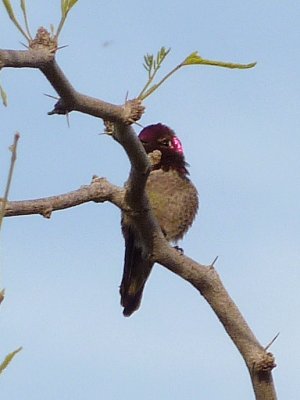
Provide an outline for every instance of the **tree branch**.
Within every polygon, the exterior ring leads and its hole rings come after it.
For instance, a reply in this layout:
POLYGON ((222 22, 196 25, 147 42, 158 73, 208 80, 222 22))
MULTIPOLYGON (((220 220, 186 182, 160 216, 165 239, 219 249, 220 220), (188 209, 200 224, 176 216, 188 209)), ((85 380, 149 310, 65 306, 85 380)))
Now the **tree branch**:
POLYGON ((202 265, 182 254, 170 246, 163 236, 160 228, 153 215, 146 196, 137 196, 137 191, 143 188, 147 175, 148 161, 143 149, 137 141, 139 151, 135 153, 133 144, 137 138, 130 127, 119 127, 118 134, 129 156, 134 158, 131 174, 125 190, 111 184, 104 178, 94 177, 92 183, 72 192, 42 199, 8 202, 4 216, 14 216, 38 214, 50 219, 52 212, 76 206, 90 201, 99 202, 109 201, 128 214, 139 231, 153 260, 157 262, 193 285, 210 305, 241 354, 248 368, 257 400, 276 400, 276 395, 271 372, 276 365, 273 355, 265 350, 254 335, 235 304, 224 287, 214 267, 202 265), (135 169, 138 165, 144 172, 140 173, 135 169))
POLYGON ((43 48, 39 47, 23 51, 7 50, 0 50, 0 68, 39 68, 56 91, 60 97, 54 108, 48 115, 59 114, 66 114, 72 111, 76 111, 114 122, 119 122, 129 124, 140 119, 144 111, 143 107, 140 100, 134 100, 128 101, 122 106, 109 103, 103 101, 80 93, 75 90, 62 71, 54 59, 54 53, 53 49, 43 48))
POLYGON ((201 265, 189 258, 178 253, 175 249, 171 248, 167 242, 158 241, 155 246, 155 253, 153 256, 156 261, 192 284, 206 300, 214 311, 220 321, 242 356, 248 368, 257 400, 273 400, 277 399, 271 371, 276 366, 274 358, 272 354, 266 351, 256 338, 237 307, 224 287, 214 267, 201 265))
POLYGON ((154 262, 158 262, 193 285, 210 305, 243 357, 248 368, 257 400, 276 400, 276 395, 271 372, 275 365, 274 357, 264 349, 252 332, 238 309, 223 286, 219 277, 213 266, 204 266, 181 254, 174 250, 165 239, 151 209, 148 199, 145 193, 145 186, 151 167, 150 163, 142 146, 129 124, 139 119, 144 111, 140 101, 134 99, 123 106, 113 105, 78 93, 69 82, 57 64, 54 58, 56 47, 50 40, 50 47, 45 46, 43 35, 41 42, 35 38, 30 49, 25 51, 0 50, 0 68, 10 67, 17 68, 27 67, 40 69, 60 96, 59 100, 51 114, 65 114, 74 110, 82 112, 115 123, 112 128, 112 135, 124 148, 131 162, 131 171, 125 190, 111 184, 103 178, 95 178, 91 184, 69 193, 42 199, 8 203, 5 210, 5 216, 40 214, 49 219, 53 211, 64 209, 91 201, 99 202, 110 201, 125 212, 139 231, 145 246, 154 262))
POLYGON ((153 253, 155 241, 164 241, 165 239, 160 227, 153 213, 147 196, 145 192, 145 188, 147 179, 151 170, 151 165, 148 157, 140 141, 131 127, 123 124, 114 124, 115 129, 113 133, 115 139, 119 142, 126 152, 131 164, 131 169, 128 181, 125 183, 126 191, 124 199, 126 206, 125 211, 132 224, 139 232, 143 241, 143 247, 148 250, 149 255, 153 253))
POLYGON ((110 183, 104 178, 94 177, 91 184, 83 186, 79 189, 65 194, 32 200, 18 201, 12 201, 7 203, 4 216, 7 217, 39 214, 46 218, 50 218, 53 211, 61 210, 77 206, 91 201, 99 203, 102 202, 109 201, 121 209, 124 208, 124 189, 118 187, 110 183))
POLYGON ((144 191, 146 182, 149 172, 149 161, 143 147, 130 127, 115 123, 114 137, 124 148, 131 162, 131 171, 129 179, 126 185, 125 202, 128 207, 127 212, 140 235, 154 262, 157 262, 189 282, 194 286, 210 305, 241 354, 248 368, 257 400, 276 400, 276 394, 271 371, 276 365, 273 355, 267 352, 254 335, 237 307, 226 290, 213 266, 204 266, 181 254, 166 241, 154 216, 144 191))

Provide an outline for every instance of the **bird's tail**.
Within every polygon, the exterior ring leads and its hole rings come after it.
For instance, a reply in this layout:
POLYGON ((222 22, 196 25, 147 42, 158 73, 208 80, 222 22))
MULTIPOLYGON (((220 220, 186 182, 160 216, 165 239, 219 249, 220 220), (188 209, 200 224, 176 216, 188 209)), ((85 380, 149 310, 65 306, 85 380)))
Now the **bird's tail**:
POLYGON ((134 234, 130 228, 126 233, 125 239, 126 245, 124 264, 124 268, 122 280, 120 287, 121 304, 124 308, 123 313, 124 316, 129 316, 139 308, 141 301, 145 284, 149 276, 153 266, 153 262, 149 261, 144 257, 140 248, 136 246, 134 234))

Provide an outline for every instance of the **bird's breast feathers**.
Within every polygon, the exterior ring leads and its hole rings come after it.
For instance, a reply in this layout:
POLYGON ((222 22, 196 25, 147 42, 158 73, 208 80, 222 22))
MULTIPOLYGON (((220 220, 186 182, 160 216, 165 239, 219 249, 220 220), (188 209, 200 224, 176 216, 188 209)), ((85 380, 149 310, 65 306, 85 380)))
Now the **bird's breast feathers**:
POLYGON ((197 190, 188 178, 179 174, 176 170, 162 171, 164 170, 155 170, 151 172, 147 182, 146 189, 152 208, 159 223, 167 239, 171 241, 176 241, 182 238, 182 237, 191 225, 197 212, 198 206, 198 197, 197 190))

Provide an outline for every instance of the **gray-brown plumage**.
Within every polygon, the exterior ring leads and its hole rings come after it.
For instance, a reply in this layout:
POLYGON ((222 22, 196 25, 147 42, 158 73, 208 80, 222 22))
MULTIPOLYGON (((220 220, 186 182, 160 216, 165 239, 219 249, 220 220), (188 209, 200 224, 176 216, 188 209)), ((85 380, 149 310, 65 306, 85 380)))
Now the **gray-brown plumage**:
MULTIPOLYGON (((142 130, 139 137, 147 153, 151 153, 158 149, 161 153, 160 161, 154 165, 146 183, 146 190, 154 213, 167 240, 175 243, 182 238, 193 222, 198 208, 198 195, 196 189, 188 177, 187 165, 184 158, 183 149, 180 141, 172 130, 163 124, 155 124, 147 127, 142 130)), ((139 308, 145 284, 154 264, 148 260, 142 249, 138 236, 127 217, 122 215, 122 229, 125 240, 125 255, 123 276, 120 288, 121 304, 124 308, 123 312, 124 316, 129 316, 139 308)))

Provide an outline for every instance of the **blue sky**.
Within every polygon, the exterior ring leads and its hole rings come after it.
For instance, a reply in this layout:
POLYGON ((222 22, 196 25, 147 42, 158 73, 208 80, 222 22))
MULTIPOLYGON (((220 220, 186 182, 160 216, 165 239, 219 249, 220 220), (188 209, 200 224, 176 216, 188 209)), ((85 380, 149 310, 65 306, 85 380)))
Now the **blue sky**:
MULTIPOLYGON (((299 73, 299 29, 300 3, 296 1, 163 1, 142 2, 96 1, 80 1, 71 12, 59 44, 69 46, 58 53, 57 60, 78 91, 121 105, 128 91, 133 98, 145 84, 146 74, 142 67, 143 54, 156 52, 161 46, 173 48, 164 67, 166 72, 196 49, 205 58, 245 63, 257 61, 256 69, 242 71, 193 66, 181 71, 145 102, 147 108, 141 124, 164 122, 175 130, 183 143, 192 179, 199 190, 201 205, 197 220, 182 243, 185 253, 202 263, 208 264, 219 254, 217 269, 226 287, 262 344, 267 344, 280 331, 280 335, 272 348, 279 366, 273 371, 279 398, 293 400, 299 397, 299 307, 300 258, 299 241, 300 206, 299 73)), ((23 350, 1 377, 1 394, 8 399, 67 399, 78 400, 87 398, 126 399, 253 399, 250 381, 242 359, 208 305, 189 284, 157 265, 146 288, 141 309, 129 319, 123 318, 119 300, 118 287, 121 279, 124 247, 119 225, 119 211, 110 204, 89 204, 55 214, 48 220, 37 216, 6 219, 1 233, 0 254, 0 287, 6 287, 6 298, 1 307, 0 359, 22 344, 23 350)), ((38 70, 1 70, 0 80, 9 96, 9 108, 0 108, 0 188, 3 192, 10 155, 7 150, 17 129, 21 134, 17 162, 10 199, 17 200, 35 198, 67 192, 90 182, 92 175, 106 176, 113 183, 121 185, 127 178, 129 163, 119 145, 103 134, 102 121, 76 113, 70 114, 70 129, 64 117, 46 115, 54 103, 42 93, 56 94, 38 70)), ((28 5, 32 31, 42 25, 59 24, 60 1, 43 2, 31 0, 28 5)), ((0 7, 1 48, 20 49, 22 40, 0 7)))

